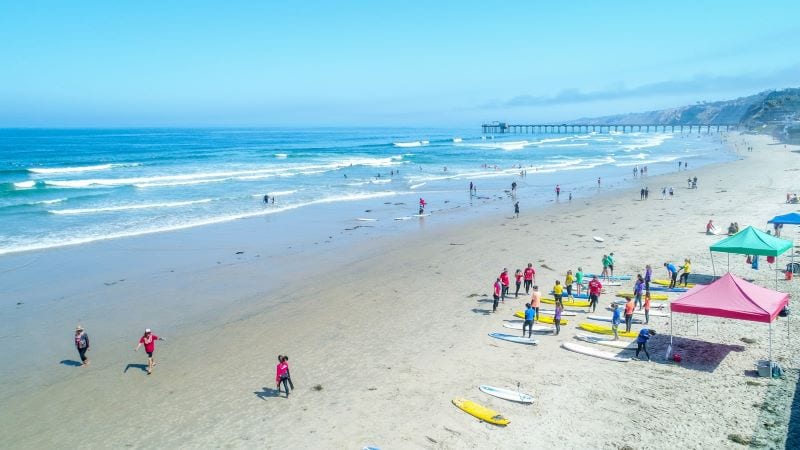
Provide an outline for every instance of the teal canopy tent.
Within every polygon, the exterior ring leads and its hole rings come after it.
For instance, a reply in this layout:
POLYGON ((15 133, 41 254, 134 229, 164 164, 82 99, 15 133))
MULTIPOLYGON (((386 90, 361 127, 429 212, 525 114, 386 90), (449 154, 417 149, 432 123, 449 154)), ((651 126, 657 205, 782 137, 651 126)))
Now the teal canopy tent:
MULTIPOLYGON (((721 252, 728 253, 777 257, 793 247, 793 242, 774 237, 751 226, 749 226, 736 234, 720 241, 710 247, 710 252, 721 252)), ((713 258, 713 253, 712 254, 712 269, 716 275, 713 258)), ((728 272, 730 269, 730 256, 728 256, 728 272)), ((778 280, 778 273, 776 270, 776 288, 778 280)))

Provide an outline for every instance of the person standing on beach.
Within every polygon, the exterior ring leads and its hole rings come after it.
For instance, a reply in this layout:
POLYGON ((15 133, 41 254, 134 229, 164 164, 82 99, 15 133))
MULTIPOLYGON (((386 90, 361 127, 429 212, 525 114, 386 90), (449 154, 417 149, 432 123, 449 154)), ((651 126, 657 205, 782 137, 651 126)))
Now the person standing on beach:
POLYGON ((559 300, 557 300, 555 306, 554 318, 553 322, 555 326, 555 330, 554 334, 557 335, 560 333, 560 323, 562 312, 564 308, 563 303, 559 300))
POLYGON ((609 274, 608 269, 608 255, 604 254, 601 260, 601 261, 603 268, 601 272, 601 277, 605 279, 606 278, 607 278, 609 274))
POLYGON ((637 340, 637 348, 636 352, 635 359, 639 358, 640 351, 644 350, 648 361, 650 361, 650 356, 646 345, 650 337, 655 336, 657 331, 647 328, 643 328, 639 333, 637 340))
POLYGON ((535 281, 535 270, 532 265, 532 263, 528 263, 524 271, 524 284, 526 295, 528 295, 531 287, 535 281))
POLYGON ((501 301, 504 303, 505 298, 508 294, 509 287, 510 285, 510 281, 507 268, 504 268, 500 275, 500 279, 502 284, 501 301))
POLYGON ((515 298, 518 298, 521 285, 522 285, 522 277, 523 277, 521 269, 517 269, 515 273, 515 284, 516 288, 515 293, 515 298))
POLYGON ((583 272, 582 267, 578 267, 577 271, 575 274, 576 292, 579 296, 581 293, 584 276, 583 272))
POLYGON ((86 352, 88 351, 90 347, 88 335, 85 333, 84 329, 80 324, 76 328, 74 339, 75 345, 79 355, 82 365, 85 366, 89 364, 89 360, 86 356, 86 352))
POLYGON ((644 303, 645 320, 645 324, 649 324, 649 316, 651 297, 650 291, 648 288, 645 292, 644 303))
POLYGON ((147 373, 148 375, 152 373, 152 370, 156 363, 154 359, 153 354, 155 350, 155 341, 160 340, 166 340, 162 338, 157 336, 152 333, 151 329, 147 328, 144 333, 144 334, 140 339, 138 344, 134 351, 137 351, 143 344, 148 357, 148 364, 147 373))
POLYGON ((600 187, 601 183, 601 177, 598 177, 597 182, 598 187, 600 187))
POLYGON ((618 329, 621 322, 621 309, 619 303, 612 303, 613 312, 612 317, 612 331, 614 335, 614 339, 615 341, 619 339, 618 334, 618 329))
POLYGON ((519 208, 519 203, 518 201, 514 203, 514 212, 515 218, 519 218, 520 209, 519 208))
POLYGON ((501 279, 498 277, 493 287, 493 312, 496 312, 502 292, 502 288, 501 279))
POLYGON ((280 395, 281 384, 283 384, 286 395, 287 399, 290 393, 288 383, 289 373, 288 364, 284 361, 283 357, 279 355, 279 362, 276 367, 276 389, 280 395))
POLYGON ((602 288, 602 285, 598 279, 596 274, 588 284, 588 287, 590 304, 589 306, 590 312, 595 312, 596 308, 602 288))
POLYGON ((625 315, 626 333, 631 331, 632 322, 635 306, 633 299, 629 296, 625 305, 625 315))
POLYGON ((645 192, 644 188, 641 188, 640 191, 640 201, 643 201, 644 199, 645 192))
POLYGON ((557 184, 555 188, 555 191, 557 199, 560 197, 560 192, 561 190, 560 185, 557 184))
POLYGON ((563 298, 563 287, 558 279, 557 281, 556 279, 553 289, 552 289, 554 297, 556 303, 561 302, 563 298))
POLYGON ((614 274, 614 261, 613 256, 614 258, 614 252, 610 252, 607 258, 609 271, 610 271, 610 278, 613 278, 614 274))
POLYGON ((662 187, 662 200, 666 200, 667 193, 667 189, 666 187, 662 187))
POLYGON ((565 286, 568 298, 572 299, 572 284, 574 283, 575 279, 574 274, 573 276, 572 270, 568 270, 566 275, 565 277, 565 281, 564 286, 565 286))
POLYGON ((635 283, 634 289, 634 293, 635 299, 634 304, 638 306, 641 311, 642 305, 642 296, 644 289, 644 280, 641 274, 639 274, 635 283))
POLYGON ((647 200, 649 196, 649 187, 645 187, 645 200, 647 200))
POLYGON ((288 359, 289 361, 288 355, 278 355, 278 359, 279 363, 282 362, 286 365, 286 372, 287 376, 286 380, 288 383, 290 389, 294 391, 294 386, 291 377, 290 370, 288 364, 288 359))
POLYGON ((651 266, 647 263, 646 267, 644 279, 645 285, 645 290, 649 290, 651 279, 652 281, 652 270, 651 266))
POLYGON ((526 303, 526 309, 524 315, 525 319, 524 320, 522 337, 525 337, 525 333, 526 327, 528 330, 528 337, 530 338, 532 335, 532 328, 536 312, 532 307, 530 303, 526 303))
POLYGON ((539 319, 541 303, 541 295, 538 290, 538 286, 535 285, 532 287, 533 291, 531 298, 531 305, 535 312, 535 316, 534 321, 539 319))
POLYGON ((671 289, 675 287, 677 279, 677 270, 673 264, 665 262, 663 266, 667 269, 670 281, 669 288, 671 289))
POLYGON ((680 275, 680 282, 683 282, 685 288, 686 287, 688 286, 688 279, 690 275, 691 271, 691 262, 687 257, 685 260, 684 258, 684 263, 681 268, 682 273, 680 275))
POLYGON ((571 202, 573 198, 572 193, 571 191, 569 194, 568 201, 571 202))

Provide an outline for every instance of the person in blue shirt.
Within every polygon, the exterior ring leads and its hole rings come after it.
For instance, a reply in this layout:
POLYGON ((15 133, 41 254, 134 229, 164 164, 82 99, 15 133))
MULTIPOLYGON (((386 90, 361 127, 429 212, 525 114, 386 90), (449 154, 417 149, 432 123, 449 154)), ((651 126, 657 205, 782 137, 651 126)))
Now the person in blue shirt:
POLYGON ((656 331, 652 329, 643 328, 640 332, 637 338, 637 351, 636 349, 635 359, 639 359, 639 353, 643 350, 647 357, 647 360, 650 361, 650 356, 646 346, 647 342, 649 338, 656 335, 656 331))
POLYGON ((670 277, 670 283, 669 288, 671 289, 675 287, 677 279, 677 270, 673 264, 665 262, 664 266, 667 270, 670 277))
POLYGON ((618 328, 621 321, 621 309, 619 304, 615 303, 611 305, 614 309, 613 308, 612 323, 612 330, 614 334, 614 340, 618 340, 618 328))
POLYGON ((528 329, 528 338, 532 337, 532 328, 535 316, 536 310, 532 307, 530 303, 526 303, 526 308, 524 318, 525 316, 525 320, 523 324, 523 331, 522 336, 525 337, 525 330, 528 329))
POLYGON ((634 306, 638 305, 640 311, 642 307, 642 296, 644 288, 644 280, 641 274, 638 273, 634 288, 634 306))

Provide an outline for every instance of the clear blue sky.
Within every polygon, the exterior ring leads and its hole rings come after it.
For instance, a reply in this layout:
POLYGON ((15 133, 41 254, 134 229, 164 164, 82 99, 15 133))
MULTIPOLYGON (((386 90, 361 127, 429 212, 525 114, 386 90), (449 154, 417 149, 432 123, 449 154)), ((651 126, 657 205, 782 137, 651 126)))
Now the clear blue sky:
POLYGON ((226 126, 473 125, 489 120, 555 121, 586 116, 653 109, 751 94, 765 89, 800 86, 800 1, 541 2, 397 1, 332 2, 214 1, 30 1, 0 2, 0 127, 31 126, 226 126))

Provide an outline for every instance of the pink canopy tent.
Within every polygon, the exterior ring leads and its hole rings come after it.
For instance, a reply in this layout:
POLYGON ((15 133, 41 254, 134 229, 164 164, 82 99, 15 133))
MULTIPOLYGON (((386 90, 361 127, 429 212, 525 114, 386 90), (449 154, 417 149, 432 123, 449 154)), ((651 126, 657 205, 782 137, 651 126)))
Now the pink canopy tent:
MULTIPOLYGON (((770 331, 770 365, 772 360, 772 323, 784 307, 788 305, 789 298, 788 294, 775 291, 750 283, 729 273, 727 273, 709 285, 699 285, 685 293, 671 303, 671 313, 681 313, 710 316, 769 323, 770 331)), ((672 318, 671 316, 670 331, 670 352, 672 343, 672 318)))

